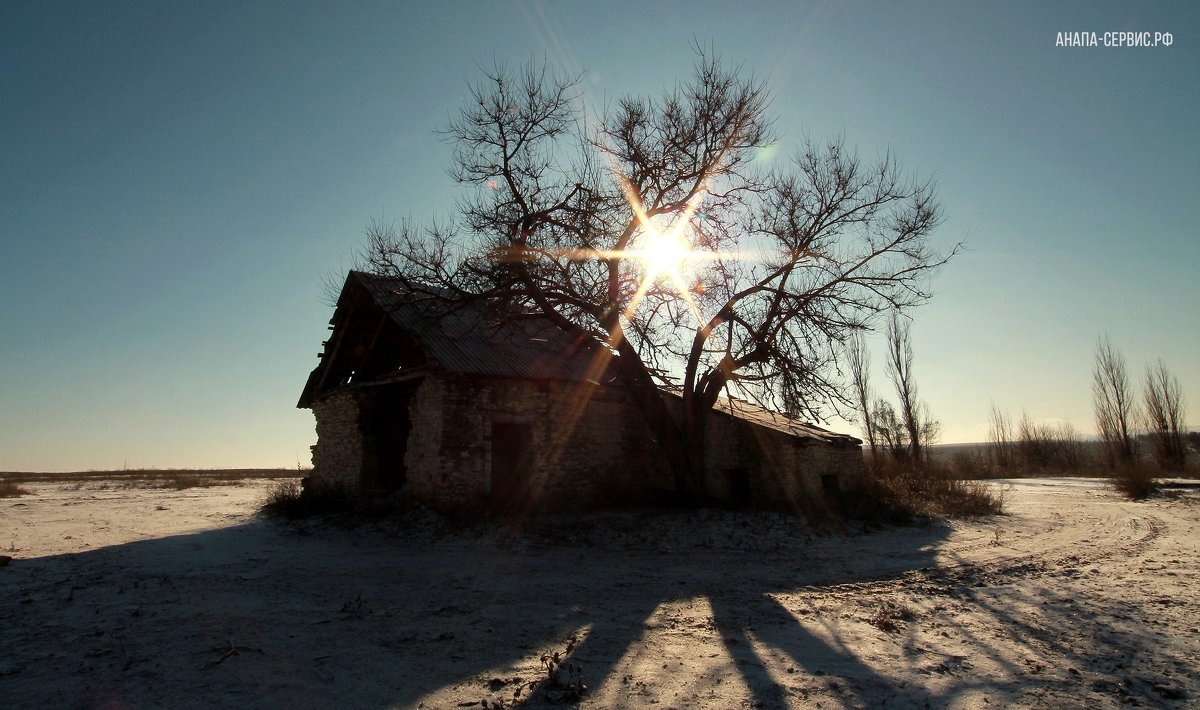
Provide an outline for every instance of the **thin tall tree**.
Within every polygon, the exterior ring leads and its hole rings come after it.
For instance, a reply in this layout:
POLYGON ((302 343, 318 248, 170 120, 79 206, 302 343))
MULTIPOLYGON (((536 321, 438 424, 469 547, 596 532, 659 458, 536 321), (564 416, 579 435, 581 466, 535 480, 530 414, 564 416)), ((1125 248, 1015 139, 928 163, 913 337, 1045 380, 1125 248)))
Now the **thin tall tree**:
POLYGON ((1136 401, 1130 383, 1123 355, 1114 347, 1108 334, 1098 339, 1095 355, 1093 375, 1093 399, 1098 433, 1104 445, 1109 466, 1117 466, 1133 462, 1138 454, 1134 428, 1137 417, 1136 401))
POLYGON ((1186 447, 1184 441, 1183 423, 1186 410, 1181 386, 1177 378, 1169 372, 1163 360, 1159 359, 1155 366, 1147 366, 1144 380, 1143 403, 1147 425, 1154 446, 1156 459, 1164 470, 1175 471, 1182 470, 1186 462, 1186 447))
POLYGON ((1014 461, 1013 451, 1014 447, 1013 434, 1013 427, 1011 417, 1007 412, 1002 411, 993 401, 989 415, 989 431, 991 462, 994 468, 1001 471, 1005 471, 1012 468, 1014 461))
POLYGON ((870 365, 869 354, 861 333, 856 333, 849 341, 847 351, 847 362, 855 399, 855 407, 870 448, 872 464, 878 464, 878 441, 874 419, 871 409, 873 395, 870 383, 870 365))
POLYGON ((897 396, 898 416, 906 431, 909 445, 909 459, 914 466, 919 466, 923 460, 921 412, 916 385, 912 372, 913 364, 913 356, 909 323, 897 313, 893 313, 887 329, 888 348, 887 373, 893 383, 897 396))

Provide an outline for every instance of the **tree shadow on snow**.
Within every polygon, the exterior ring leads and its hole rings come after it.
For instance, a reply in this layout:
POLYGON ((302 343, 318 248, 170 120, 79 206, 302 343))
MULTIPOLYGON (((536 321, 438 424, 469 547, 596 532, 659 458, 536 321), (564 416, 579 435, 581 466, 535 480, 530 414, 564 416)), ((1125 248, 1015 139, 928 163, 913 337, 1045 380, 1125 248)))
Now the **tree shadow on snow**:
POLYGON ((315 707, 410 707, 448 689, 470 699, 514 699, 517 704, 534 708, 548 702, 538 658, 563 649, 572 635, 583 637, 565 659, 582 667, 583 683, 636 699, 637 694, 681 693, 679 704, 700 704, 721 676, 740 674, 757 706, 786 707, 801 701, 805 679, 853 677, 855 684, 844 689, 848 701, 865 702, 855 694, 866 688, 922 704, 947 702, 879 674, 824 626, 819 612, 787 608, 777 596, 805 585, 828 585, 891 577, 932 565, 946 527, 907 528, 851 537, 822 537, 823 558, 795 550, 752 553, 692 549, 674 552, 559 546, 507 550, 477 539, 457 538, 444 541, 327 525, 294 526, 258 520, 249 524, 13 563, 0 571, 0 619, 6 628, 0 650, 0 695, 30 705, 206 707, 216 705, 315 707), (680 658, 645 641, 648 629, 683 640, 680 658), (696 658, 685 642, 696 637, 711 638, 708 657, 696 658))

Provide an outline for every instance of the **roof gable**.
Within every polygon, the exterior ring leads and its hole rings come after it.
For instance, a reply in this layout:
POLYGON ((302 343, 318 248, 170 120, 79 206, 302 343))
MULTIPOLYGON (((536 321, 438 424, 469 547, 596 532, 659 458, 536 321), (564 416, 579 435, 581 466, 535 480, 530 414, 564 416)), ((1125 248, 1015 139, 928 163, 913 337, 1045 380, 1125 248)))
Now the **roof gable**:
MULTIPOLYGON (((349 272, 330 323, 333 332, 320 355, 322 361, 311 374, 297 406, 307 407, 318 395, 358 376, 373 354, 388 342, 405 341, 421 353, 420 366, 456 373, 539 380, 592 381, 602 385, 616 379, 609 366, 613 356, 596 340, 575 338, 543 319, 500 320, 477 304, 457 305, 432 297, 415 295, 398 280, 356 271, 349 272)), ((397 370, 418 365, 418 358, 410 357, 407 362, 385 362, 391 373, 379 372, 381 365, 377 360, 368 377, 395 374, 397 370)))
MULTIPOLYGON (((500 320, 478 304, 454 305, 434 297, 416 297, 396 279, 351 270, 348 275, 330 323, 333 332, 320 356, 322 361, 312 372, 297 406, 306 407, 322 393, 351 381, 389 380, 409 369, 416 371, 432 369, 456 373, 536 380, 586 381, 610 385, 617 379, 611 364, 612 356, 599 341, 574 338, 544 319, 500 320), (387 359, 375 357, 387 349, 387 359)), ((739 399, 720 398, 714 405, 714 412, 801 439, 856 447, 863 442, 739 399)), ((666 388, 666 392, 678 396, 678 389, 666 388)))
POLYGON ((533 319, 500 321, 477 304, 451 307, 432 298, 416 300, 394 279, 357 272, 350 272, 400 328, 417 337, 432 360, 445 370, 453 372, 533 379, 584 381, 598 378, 592 371, 598 355, 605 363, 611 358, 598 341, 574 338, 544 319, 533 319))

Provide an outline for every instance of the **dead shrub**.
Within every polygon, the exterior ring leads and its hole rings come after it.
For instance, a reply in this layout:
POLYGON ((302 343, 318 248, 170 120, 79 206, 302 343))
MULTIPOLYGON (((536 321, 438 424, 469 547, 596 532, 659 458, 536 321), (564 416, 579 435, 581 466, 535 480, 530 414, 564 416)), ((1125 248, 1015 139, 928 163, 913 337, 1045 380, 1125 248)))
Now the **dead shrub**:
POLYGON ((1005 491, 981 481, 969 480, 948 479, 943 482, 944 491, 938 503, 945 517, 979 517, 1003 514, 1006 497, 1005 491))
POLYGON ((0 482, 0 498, 7 498, 33 494, 29 490, 21 487, 15 483, 9 482, 0 482))
POLYGON ((842 511, 851 517, 877 522, 902 523, 922 518, 951 518, 989 516, 1003 513, 1005 498, 1003 491, 979 480, 961 480, 949 469, 933 464, 928 464, 920 469, 895 465, 884 465, 870 471, 859 489, 845 496, 842 511))
POLYGON ((588 688, 583 682, 583 669, 581 664, 576 661, 568 660, 580 640, 576 634, 569 638, 565 651, 541 655, 540 662, 546 674, 546 678, 542 685, 547 699, 554 704, 569 702, 578 702, 587 693, 588 688))
POLYGON ((300 481, 296 479, 281 479, 272 484, 265 496, 263 503, 264 510, 284 507, 295 504, 299 500, 302 490, 300 481))
POLYGON ((911 608, 904 604, 887 598, 881 602, 865 620, 869 624, 887 633, 896 633, 904 630, 907 622, 915 619, 915 615, 911 608))
POLYGON ((979 479, 989 477, 989 469, 986 457, 982 451, 956 452, 951 459, 950 466, 955 478, 962 479, 979 479))
POLYGON ((1135 460, 1118 465, 1113 469, 1110 480, 1114 488, 1123 495, 1132 500, 1141 500, 1148 497, 1158 490, 1158 484, 1154 477, 1154 470, 1147 463, 1135 460))
POLYGON ((288 519, 298 519, 322 514, 346 512, 354 508, 358 499, 342 486, 327 484, 314 484, 310 479, 306 485, 301 479, 282 479, 275 482, 267 492, 261 508, 264 513, 288 519))

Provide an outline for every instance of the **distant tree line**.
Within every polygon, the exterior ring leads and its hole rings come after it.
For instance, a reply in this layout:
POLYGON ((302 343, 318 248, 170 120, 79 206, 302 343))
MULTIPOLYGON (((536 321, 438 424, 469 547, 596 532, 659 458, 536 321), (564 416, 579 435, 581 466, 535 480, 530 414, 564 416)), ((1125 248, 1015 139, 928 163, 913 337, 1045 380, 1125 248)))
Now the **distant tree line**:
POLYGON ((1026 412, 1015 425, 1008 413, 993 405, 989 417, 988 445, 980 463, 992 475, 1082 472, 1098 465, 1118 482, 1118 487, 1138 498, 1152 490, 1154 474, 1179 474, 1187 470, 1189 445, 1200 446, 1200 433, 1188 433, 1185 426, 1186 404, 1180 382, 1161 358, 1145 367, 1139 391, 1122 355, 1106 335, 1097 340, 1092 373, 1092 396, 1096 427, 1101 453, 1098 460, 1088 455, 1080 434, 1069 422, 1055 425, 1034 423, 1026 412))
POLYGON ((971 481, 948 466, 932 460, 929 448, 940 436, 941 424, 932 416, 928 404, 920 398, 915 376, 910 321, 894 311, 887 325, 885 370, 894 398, 876 394, 871 385, 870 357, 860 333, 849 340, 845 360, 852 389, 850 397, 855 416, 861 424, 868 446, 869 475, 865 498, 890 511, 884 518, 899 519, 913 515, 944 517, 994 515, 1003 511, 1004 495, 979 481, 971 481))
MULTIPOLYGON (((1136 496, 1151 491, 1154 474, 1180 474, 1188 469, 1189 446, 1200 448, 1200 432, 1186 432, 1186 403, 1180 383, 1161 358, 1145 367, 1140 383, 1131 378, 1123 356, 1106 335, 1098 339, 1094 355, 1092 394, 1100 456, 1071 422, 1040 423, 1023 411, 1018 421, 993 403, 989 415, 988 443, 982 451, 957 455, 952 474, 963 477, 1082 473, 1099 466, 1115 479, 1136 479, 1136 496)), ((913 374, 913 350, 908 321, 894 315, 887 327, 886 375, 895 397, 878 396, 871 387, 870 358, 861 336, 848 342, 847 363, 855 413, 867 443, 869 463, 876 472, 887 468, 929 472, 933 470, 928 447, 937 440, 941 427, 920 398, 913 374)))

